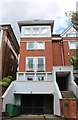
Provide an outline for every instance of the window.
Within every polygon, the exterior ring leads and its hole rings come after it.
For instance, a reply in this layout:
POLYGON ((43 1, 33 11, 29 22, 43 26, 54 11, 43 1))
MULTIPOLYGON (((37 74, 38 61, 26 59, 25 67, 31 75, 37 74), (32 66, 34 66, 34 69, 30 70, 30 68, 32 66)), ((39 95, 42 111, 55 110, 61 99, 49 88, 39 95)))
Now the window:
POLYGON ((30 37, 28 38, 33 37, 33 38, 36 37, 51 37, 51 26, 49 25, 43 26, 45 25, 40 26, 42 25, 34 25, 30 26, 22 26, 21 33, 21 37, 30 37))
POLYGON ((27 57, 26 60, 26 70, 29 71, 44 71, 45 69, 45 57, 27 57))
POLYGON ((35 43, 33 42, 27 42, 27 50, 34 50, 35 48, 35 43))
POLYGON ((37 42, 37 49, 39 50, 42 49, 40 50, 45 49, 45 43, 43 42, 37 42))
POLYGON ((36 42, 27 42, 27 50, 44 50, 45 48, 45 42, 41 41, 38 42, 34 41, 36 42))
POLYGON ((69 49, 77 49, 77 42, 71 42, 73 41, 69 42, 68 41, 69 47, 69 49))
POLYGON ((48 29, 46 28, 41 28, 41 34, 44 35, 48 34, 48 29))
POLYGON ((37 69, 38 71, 41 70, 43 71, 44 69, 44 58, 38 58, 38 64, 37 69))
POLYGON ((33 28, 33 35, 39 35, 39 28, 33 28))
POLYGON ((25 28, 25 34, 27 35, 31 35, 31 28, 25 28))
POLYGON ((32 71, 33 69, 33 58, 27 58, 27 62, 26 67, 27 70, 32 71))

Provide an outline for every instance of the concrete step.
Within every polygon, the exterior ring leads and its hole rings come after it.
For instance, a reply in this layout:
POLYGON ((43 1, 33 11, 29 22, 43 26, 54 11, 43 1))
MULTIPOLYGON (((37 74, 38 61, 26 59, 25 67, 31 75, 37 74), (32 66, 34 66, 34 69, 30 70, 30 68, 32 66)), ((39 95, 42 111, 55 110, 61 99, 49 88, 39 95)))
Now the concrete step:
POLYGON ((62 97, 64 98, 73 99, 71 98, 77 99, 77 98, 73 92, 74 91, 61 91, 62 97))
POLYGON ((4 118, 1 120, 67 120, 67 119, 59 117, 52 115, 19 115, 21 116, 10 118, 4 118))

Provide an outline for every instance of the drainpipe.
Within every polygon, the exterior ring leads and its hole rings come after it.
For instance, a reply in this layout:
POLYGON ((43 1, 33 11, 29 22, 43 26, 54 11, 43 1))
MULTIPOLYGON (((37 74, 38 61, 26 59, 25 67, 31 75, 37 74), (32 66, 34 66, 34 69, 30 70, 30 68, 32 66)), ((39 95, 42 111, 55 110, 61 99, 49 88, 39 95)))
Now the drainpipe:
POLYGON ((63 43, 62 38, 60 42, 61 47, 61 51, 62 59, 62 64, 64 67, 64 53, 63 49, 64 51, 63 47, 63 43))

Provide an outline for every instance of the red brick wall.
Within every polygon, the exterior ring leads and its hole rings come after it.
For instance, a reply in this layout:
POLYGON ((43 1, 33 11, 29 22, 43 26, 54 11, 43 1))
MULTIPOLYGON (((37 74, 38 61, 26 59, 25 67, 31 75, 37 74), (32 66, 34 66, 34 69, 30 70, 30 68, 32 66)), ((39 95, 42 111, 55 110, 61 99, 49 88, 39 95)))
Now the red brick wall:
POLYGON ((26 71, 25 68, 26 61, 26 57, 28 57, 32 56, 33 57, 34 56, 35 57, 39 56, 37 57, 41 56, 45 57, 46 69, 47 73, 48 72, 52 70, 53 62, 53 55, 52 51, 53 53, 52 49, 52 45, 51 38, 35 38, 33 39, 29 38, 27 39, 26 37, 25 39, 21 39, 20 48, 20 56, 19 67, 19 71, 25 72, 26 71), (26 42, 24 41, 41 41, 39 40, 43 41, 41 40, 45 41, 45 50, 39 50, 27 51, 26 48, 26 42), (25 42, 22 42, 23 41, 25 42))
POLYGON ((77 101, 74 99, 62 99, 61 101, 60 99, 60 104, 61 116, 65 118, 69 118, 76 119, 77 117, 77 101))
POLYGON ((53 66, 62 66, 63 62, 62 61, 62 50, 61 52, 62 48, 60 47, 62 47, 60 42, 59 41, 55 41, 52 43, 53 47, 53 66))
POLYGON ((65 38, 67 37, 63 38, 63 44, 64 56, 64 65, 67 66, 71 65, 69 61, 69 60, 71 57, 71 56, 75 55, 76 51, 75 53, 75 50, 70 50, 68 45, 68 41, 70 41, 75 40, 76 42, 76 38, 65 38), (70 55, 68 55, 69 52, 70 55))

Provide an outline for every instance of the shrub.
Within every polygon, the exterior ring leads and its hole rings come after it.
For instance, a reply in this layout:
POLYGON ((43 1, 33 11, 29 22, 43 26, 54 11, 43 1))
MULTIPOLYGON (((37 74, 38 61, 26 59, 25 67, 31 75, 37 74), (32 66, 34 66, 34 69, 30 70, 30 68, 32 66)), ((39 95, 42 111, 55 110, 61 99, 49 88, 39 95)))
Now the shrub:
POLYGON ((11 76, 6 76, 8 77, 4 77, 2 81, 5 82, 9 83, 9 84, 13 81, 13 77, 11 76))
POLYGON ((9 83, 5 82, 0 82, 0 86, 7 87, 9 86, 9 83))
POLYGON ((7 76, 7 78, 11 79, 12 82, 13 80, 15 79, 11 76, 7 76))
POLYGON ((7 82, 9 84, 11 81, 11 79, 7 77, 4 77, 2 81, 5 82, 7 82))

